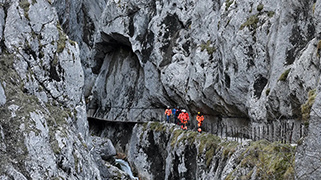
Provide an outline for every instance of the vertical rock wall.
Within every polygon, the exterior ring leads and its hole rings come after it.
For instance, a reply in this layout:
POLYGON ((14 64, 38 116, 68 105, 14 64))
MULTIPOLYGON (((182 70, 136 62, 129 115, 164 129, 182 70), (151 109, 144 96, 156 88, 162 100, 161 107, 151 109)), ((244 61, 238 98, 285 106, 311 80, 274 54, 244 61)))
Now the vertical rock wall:
MULTIPOLYGON (((320 53, 320 0, 304 2, 298 0, 290 1, 280 0, 266 1, 243 0, 197 1, 192 0, 186 1, 96 1, 92 3, 85 1, 77 1, 54 2, 64 28, 70 36, 80 41, 82 62, 85 72, 85 94, 92 107, 98 108, 97 115, 108 118, 115 116, 125 120, 128 116, 128 111, 132 114, 140 114, 140 111, 130 112, 132 107, 150 107, 181 106, 193 114, 200 110, 215 117, 208 120, 215 124, 217 116, 247 117, 249 121, 250 136, 257 138, 268 138, 272 136, 264 134, 266 128, 281 135, 284 127, 292 127, 292 119, 297 134, 293 140, 295 141, 307 132, 307 122, 301 122, 308 119, 313 101, 309 100, 319 83, 320 53), (72 31, 72 29, 80 24, 82 31, 72 31), (78 25, 72 17, 79 19, 78 25), (113 108, 120 105, 121 109, 113 108), (75 15, 81 11, 80 16, 75 15), (137 73, 132 77, 133 72, 137 73)), ((315 140, 307 140, 304 148, 312 148, 312 151, 317 151, 318 147, 313 145, 315 140)), ((312 134, 319 129, 314 124, 308 128, 312 134)), ((314 111, 320 108, 315 104, 314 111)))
POLYGON ((93 66, 93 73, 98 75, 92 91, 93 103, 98 103, 102 109, 98 110, 100 114, 108 116, 108 107, 122 106, 127 108, 156 106, 163 107, 167 105, 183 107, 194 113, 200 110, 207 114, 238 117, 246 117, 256 122, 265 122, 277 119, 301 118, 300 106, 307 100, 307 91, 316 88, 319 75, 317 69, 319 65, 316 44, 318 43, 314 20, 313 3, 270 1, 259 2, 253 1, 184 1, 170 2, 156 1, 108 1, 102 14, 100 23, 96 28, 93 56, 95 62, 93 66), (131 52, 136 66, 131 66, 121 51, 124 47, 131 52), (128 79, 124 74, 130 75, 136 71, 136 78, 128 79), (133 86, 138 87, 135 94, 131 92, 133 86), (111 63, 115 61, 125 64, 121 67, 116 63, 111 63), (111 68, 116 72, 122 73, 108 73, 111 68), (122 82, 126 82, 127 86, 123 87, 122 82), (111 91, 116 91, 117 96, 111 91))
POLYGON ((88 123, 86 117, 86 108, 82 92, 84 84, 84 75, 80 60, 80 54, 77 42, 69 39, 60 26, 57 14, 50 1, 42 0, 32 1, 24 0, 0 1, 0 36, 1 40, 0 69, 0 155, 1 162, 0 167, 0 179, 52 179, 56 178, 67 179, 102 179, 96 164, 90 153, 89 148, 91 147, 88 135, 88 123))
POLYGON ((230 141, 226 141, 210 134, 204 133, 200 134, 195 131, 184 131, 173 125, 153 122, 135 126, 133 132, 128 148, 127 156, 128 160, 138 175, 142 179, 231 179, 295 179, 294 164, 294 159, 295 149, 289 145, 278 143, 269 143, 265 141, 252 142, 246 141, 240 142, 230 141))
MULTIPOLYGON (((301 153, 309 149, 313 152, 318 153, 317 133, 319 130, 317 121, 318 103, 313 104, 317 96, 320 73, 320 1, 253 1, 249 0, 193 1, 111 1, 101 0, 90 1, 2 0, 0 11, 0 41, 1 63, 0 95, 1 123, 0 128, 2 169, 0 178, 43 179, 59 176, 70 179, 100 177, 97 167, 89 154, 88 125, 86 118, 84 93, 90 105, 97 109, 96 114, 109 119, 111 115, 121 119, 140 116, 143 111, 131 108, 151 107, 180 106, 187 109, 193 116, 198 110, 216 117, 208 120, 214 122, 218 115, 230 117, 246 117, 256 129, 263 123, 270 125, 276 120, 283 121, 294 119, 299 121, 311 119, 309 129, 310 133, 298 154, 298 160, 303 159, 304 163, 298 163, 298 173, 304 177, 318 178, 318 173, 305 174, 305 168, 318 161, 301 153)), ((162 110, 144 111, 148 115, 162 110)), ((170 176, 179 177, 180 171, 170 176)), ((194 145, 187 148, 194 152, 194 145)))

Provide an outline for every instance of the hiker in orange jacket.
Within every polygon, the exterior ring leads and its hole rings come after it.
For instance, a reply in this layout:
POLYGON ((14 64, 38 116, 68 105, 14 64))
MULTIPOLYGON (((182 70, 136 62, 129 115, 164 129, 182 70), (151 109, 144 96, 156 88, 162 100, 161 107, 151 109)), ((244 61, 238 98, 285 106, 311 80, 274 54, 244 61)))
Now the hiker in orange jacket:
POLYGON ((203 120, 204 122, 204 117, 199 111, 196 117, 196 119, 198 123, 198 132, 200 132, 201 134, 202 130, 201 128, 202 124, 203 120))
POLYGON ((180 114, 179 114, 178 118, 181 122, 183 125, 180 127, 184 130, 187 130, 187 124, 189 120, 189 116, 185 109, 184 108, 180 114))
POLYGON ((168 105, 166 111, 165 109, 165 114, 167 119, 166 120, 168 124, 169 122, 170 117, 172 113, 172 112, 169 106, 168 105))

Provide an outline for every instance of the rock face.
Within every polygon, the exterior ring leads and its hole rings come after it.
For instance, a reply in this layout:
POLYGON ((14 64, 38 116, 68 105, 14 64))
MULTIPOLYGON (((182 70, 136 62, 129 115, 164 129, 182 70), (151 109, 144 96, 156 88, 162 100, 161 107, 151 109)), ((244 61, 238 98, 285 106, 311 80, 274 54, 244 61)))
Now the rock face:
POLYGON ((89 151, 91 147, 86 116, 86 107, 83 95, 84 78, 78 45, 75 41, 70 40, 60 27, 56 11, 49 1, 41 0, 34 1, 22 0, 23 1, 15 0, 11 1, 1 1, 0 6, 1 45, 0 72, 0 155, 1 162, 0 167, 0 179, 52 179, 56 178, 65 179, 108 179, 108 170, 101 175, 97 165, 97 161, 89 151))
MULTIPOLYGON (((296 169, 299 178, 320 178, 319 169, 306 173, 320 161, 313 157, 319 153, 319 93, 321 33, 320 20, 320 0, 305 2, 297 0, 289 1, 270 0, 256 1, 252 0, 188 1, 120 0, 70 0, 66 1, 44 0, 0 0, 0 112, 0 154, 2 162, 0 166, 0 179, 49 179, 53 177, 60 177, 64 179, 102 179, 114 176, 100 169, 105 168, 101 156, 90 152, 92 146, 88 131, 88 123, 86 119, 86 102, 94 111, 94 115, 112 120, 131 121, 161 119, 165 105, 180 106, 188 110, 192 117, 198 110, 208 115, 207 119, 210 123, 247 120, 248 132, 247 136, 266 138, 265 134, 274 133, 278 127, 281 133, 273 136, 288 137, 286 129, 291 129, 289 139, 295 141, 305 135, 310 120, 309 133, 298 149, 296 169)), ((168 178, 187 176, 196 177, 195 172, 185 171, 184 167, 194 168, 187 164, 178 169, 170 166, 159 172, 152 172, 152 176, 168 178)), ((174 152, 182 152, 182 147, 195 153, 200 144, 192 143, 187 146, 175 145, 174 152)), ((186 163, 174 154, 160 156, 178 164, 186 163)), ((224 178, 232 172, 216 174, 211 170, 210 177, 224 178)), ((152 141, 157 133, 141 134, 152 141)), ((133 139, 131 151, 135 154, 135 142, 142 143, 139 139, 133 139)), ((200 170, 200 178, 206 178, 204 171, 200 170)), ((167 147, 161 147, 158 152, 162 154, 167 147)), ((135 165, 140 172, 142 167, 135 165)), ((192 155, 186 154, 184 159, 192 155)), ((205 165, 200 163, 197 167, 205 165)))
MULTIPOLYGON (((91 20, 88 26, 83 24, 84 29, 92 29, 90 36, 82 34, 82 41, 91 37, 93 41, 84 45, 91 55, 86 55, 82 61, 84 65, 86 81, 85 87, 90 107, 96 110, 95 116, 120 120, 137 119, 141 114, 148 119, 158 118, 162 111, 158 109, 144 110, 138 108, 174 106, 178 105, 186 109, 193 115, 199 110, 209 115, 208 120, 215 124, 217 118, 232 117, 236 122, 239 117, 246 118, 249 122, 247 137, 267 138, 273 140, 290 136, 290 142, 295 142, 307 133, 308 123, 302 123, 309 119, 312 103, 308 101, 311 93, 318 93, 317 89, 320 76, 320 30, 319 14, 320 0, 304 2, 298 0, 290 1, 257 1, 247 0, 237 1, 231 0, 209 1, 136 1, 123 0, 102 2, 106 6, 101 6, 96 16, 89 15, 84 16, 91 20), (265 136, 272 133, 274 137, 265 136)), ((304 148, 312 147, 312 151, 317 150, 312 141, 304 141, 304 148)), ((320 129, 316 127, 310 127, 309 131, 316 132, 320 129)), ((315 104, 314 109, 320 109, 315 104)), ((76 34, 70 31, 71 35, 76 34)), ((68 18, 63 21, 67 22, 68 18)))
MULTIPOLYGON (((201 111, 207 115, 207 120, 214 124, 219 124, 231 127, 235 124, 227 122, 248 120, 246 137, 274 139, 287 139, 287 142, 295 142, 305 135, 307 127, 301 121, 311 109, 302 112, 301 107, 308 99, 308 92, 317 88, 319 76, 319 29, 316 10, 318 3, 294 1, 290 2, 270 1, 259 2, 255 1, 192 1, 188 2, 138 1, 124 1, 97 2, 88 9, 99 9, 95 17, 91 14, 84 15, 84 23, 80 24, 81 29, 91 29, 90 37, 94 40, 80 47, 89 55, 83 56, 82 62, 85 70, 85 96, 89 103, 89 108, 93 108, 96 116, 112 120, 128 121, 158 119, 163 115, 164 108, 168 105, 172 107, 179 106, 188 110, 193 118, 197 111, 201 111), (98 4, 105 4, 99 8, 95 7, 98 4)), ((84 44, 87 40, 87 33, 68 31, 71 36, 76 36, 84 44)), ((81 7, 80 3, 69 2, 70 7, 81 7)), ((61 20, 66 23, 72 20, 65 15, 61 20)), ((70 14, 80 11, 76 9, 69 12, 70 14)), ((226 134, 231 134, 232 130, 228 129, 226 134)))
POLYGON ((200 110, 207 114, 224 116, 241 117, 247 117, 255 122, 268 122, 279 118, 284 119, 293 119, 301 117, 300 107, 307 99, 307 92, 316 88, 319 75, 319 59, 317 46, 318 42, 318 31, 313 10, 313 3, 270 1, 259 2, 253 1, 189 1, 166 2, 160 1, 128 1, 108 1, 102 14, 99 26, 95 26, 96 33, 94 37, 92 73, 97 74, 92 90, 93 102, 98 108, 97 115, 108 118, 113 114, 123 115, 117 107, 127 108, 140 107, 160 107, 180 105, 194 113, 200 110))
MULTIPOLYGON (((118 122, 97 122, 90 120, 90 133, 97 139, 103 140, 110 137, 116 146, 116 151, 124 153, 128 156, 122 157, 130 163, 134 174, 142 180, 155 179, 220 179, 294 179, 296 174, 294 170, 295 148, 288 144, 277 142, 272 143, 265 140, 253 142, 249 140, 233 141, 236 138, 221 138, 209 133, 200 133, 191 130, 185 131, 181 130, 179 126, 173 124, 156 122, 138 123, 133 127, 127 125, 123 131, 115 129, 111 130, 118 122)), ((104 145, 103 149, 109 149, 104 145)))
POLYGON ((194 131, 183 131, 174 125, 157 123, 150 123, 142 125, 138 125, 134 128, 131 140, 128 147, 128 159, 141 178, 142 179, 209 179, 294 179, 294 172, 293 167, 295 148, 288 145, 277 143, 269 143, 265 141, 253 142, 245 141, 242 143, 222 140, 215 136, 205 133, 200 134, 194 131))

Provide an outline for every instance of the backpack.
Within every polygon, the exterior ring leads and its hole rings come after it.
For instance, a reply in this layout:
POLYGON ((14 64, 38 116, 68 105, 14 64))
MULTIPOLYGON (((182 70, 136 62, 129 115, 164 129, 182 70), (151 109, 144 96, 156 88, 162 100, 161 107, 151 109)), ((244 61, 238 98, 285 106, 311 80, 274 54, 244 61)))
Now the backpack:
POLYGON ((172 111, 173 116, 174 115, 176 115, 175 112, 176 114, 176 110, 175 107, 172 111))
POLYGON ((177 109, 175 115, 176 116, 178 117, 181 112, 181 110, 179 109, 177 109))

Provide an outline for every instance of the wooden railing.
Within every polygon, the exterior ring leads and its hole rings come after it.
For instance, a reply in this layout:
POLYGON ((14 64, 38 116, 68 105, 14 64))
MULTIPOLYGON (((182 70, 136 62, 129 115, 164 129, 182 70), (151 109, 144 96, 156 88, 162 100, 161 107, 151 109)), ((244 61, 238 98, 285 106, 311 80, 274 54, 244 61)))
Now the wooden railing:
MULTIPOLYGON (((283 119, 285 120, 278 119, 269 123, 254 123, 244 117, 222 117, 209 114, 204 115, 205 120, 202 126, 203 132, 208 132, 223 138, 229 138, 238 141, 249 140, 258 140, 265 139, 269 141, 280 141, 284 143, 296 143, 301 138, 307 135, 308 128, 305 124, 297 120, 293 120, 283 119)), ((166 118, 164 113, 165 109, 163 108, 137 108, 115 107, 107 107, 106 110, 90 108, 87 109, 87 113, 88 119, 93 118, 99 120, 114 122, 114 121, 128 123, 139 123, 151 121, 165 122, 166 118)), ((197 130, 195 116, 191 115, 190 118, 190 122, 187 129, 193 130, 197 130)), ((172 116, 169 122, 174 123, 174 117, 172 116)))

